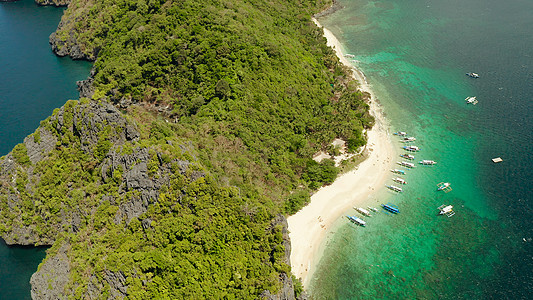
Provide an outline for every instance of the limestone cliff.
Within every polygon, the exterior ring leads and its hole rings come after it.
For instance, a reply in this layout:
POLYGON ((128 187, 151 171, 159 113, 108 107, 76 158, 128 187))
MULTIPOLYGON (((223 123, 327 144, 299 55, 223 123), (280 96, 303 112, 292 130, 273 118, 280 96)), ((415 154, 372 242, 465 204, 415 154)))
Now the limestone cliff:
POLYGON ((66 299, 67 297, 63 293, 64 288, 69 279, 70 263, 67 253, 69 245, 65 243, 60 247, 55 256, 49 258, 42 264, 37 272, 33 274, 30 280, 31 288, 31 295, 32 299, 66 299))
MULTIPOLYGON (((133 125, 129 124, 119 111, 110 104, 91 102, 80 105, 72 101, 56 111, 52 117, 42 123, 35 133, 27 137, 22 144, 17 145, 11 153, 0 159, 0 179, 3 183, 1 197, 8 201, 2 201, 0 213, 3 223, 0 231, 7 244, 38 245, 51 245, 57 234, 63 230, 77 231, 83 218, 92 214, 98 203, 88 203, 87 191, 85 189, 86 179, 75 176, 93 171, 114 158, 113 150, 129 141, 134 141, 139 138, 139 134, 133 125), (77 153, 80 160, 61 161, 61 156, 77 153), (59 199, 66 194, 72 202, 59 199), (74 173, 65 174, 65 169, 71 169, 74 173), (104 142, 102 132, 106 132, 104 142), (86 200, 79 204, 78 199, 86 200)), ((105 174, 100 178, 94 178, 95 183, 105 179, 105 174)), ((143 155, 139 160, 147 159, 143 155)), ((134 176, 139 176, 137 171, 134 176)))
MULTIPOLYGON (((80 283, 85 286, 88 299, 98 299, 103 290, 108 290, 113 299, 125 295, 127 285, 122 271, 105 269, 100 273, 101 277, 92 276, 82 283, 74 282, 71 272, 77 254, 72 252, 70 241, 93 232, 98 212, 115 206, 109 220, 120 226, 127 226, 133 218, 140 218, 159 197, 162 186, 168 185, 171 174, 186 174, 193 181, 205 175, 201 172, 189 170, 190 161, 171 159, 154 149, 137 145, 140 135, 135 125, 111 104, 86 100, 80 102, 70 101, 42 123, 35 133, 29 136, 10 153, 0 159, 0 217, 1 221, 0 234, 7 244, 30 245, 54 245, 39 270, 32 278, 32 298, 37 299, 63 299, 70 293, 65 290, 76 288, 80 283)), ((150 230, 152 221, 146 218, 141 219, 141 227, 150 230)), ((174 146, 182 151, 188 147, 183 145, 174 146)))
MULTIPOLYGON (((48 300, 69 299, 67 292, 70 279, 70 275, 72 260, 70 251, 71 245, 66 241, 61 241, 61 245, 57 250, 51 251, 45 260, 39 267, 38 271, 32 275, 30 280, 31 288, 31 297, 35 300, 48 300)), ((105 282, 109 295, 108 299, 123 299, 127 294, 127 288, 126 279, 123 273, 119 271, 115 272, 109 270, 105 270, 102 282, 99 281, 93 273, 89 278, 90 283, 84 297, 86 299, 101 299, 103 288, 104 290, 103 282, 105 282)))
POLYGON ((63 57, 69 55, 72 59, 83 60, 95 60, 97 53, 87 53, 78 42, 75 33, 74 29, 69 30, 64 28, 70 26, 71 20, 69 19, 62 19, 58 26, 58 31, 52 33, 49 38, 49 42, 51 46, 53 51, 59 56, 63 57), (64 30, 65 34, 61 35, 57 35, 59 30, 64 30))
MULTIPOLYGON (((0 217, 3 223, 0 229, 2 236, 8 244, 33 245, 51 245, 59 232, 77 232, 87 218, 94 214, 101 201, 108 201, 119 208, 116 214, 116 221, 129 220, 145 212, 149 204, 157 199, 160 187, 168 182, 168 174, 170 170, 170 162, 163 163, 163 156, 156 151, 132 145, 140 136, 135 126, 126 120, 124 116, 113 105, 103 102, 88 102, 81 104, 71 101, 42 123, 35 133, 29 136, 10 153, 0 160, 0 173, 2 205, 0 209, 0 217), (161 176, 150 176, 148 168, 155 163, 161 176), (122 147, 127 143, 130 148, 126 151, 122 147), (109 186, 103 191, 99 191, 103 186, 109 186)), ((172 161, 184 172, 189 164, 187 161, 172 161)))
MULTIPOLYGON (((261 295, 263 299, 274 300, 292 300, 296 299, 300 300, 304 300, 308 299, 307 294, 303 291, 297 298, 295 291, 295 280, 297 280, 294 276, 290 276, 286 273, 281 273, 279 280, 281 284, 281 290, 277 293, 273 294, 269 291, 264 291, 262 295, 261 295)), ((282 235, 282 242, 276 247, 282 247, 284 252, 283 255, 283 261, 286 265, 290 266, 290 258, 291 246, 288 229, 288 224, 286 218, 282 215, 278 215, 273 221, 274 226, 280 226, 282 235)))

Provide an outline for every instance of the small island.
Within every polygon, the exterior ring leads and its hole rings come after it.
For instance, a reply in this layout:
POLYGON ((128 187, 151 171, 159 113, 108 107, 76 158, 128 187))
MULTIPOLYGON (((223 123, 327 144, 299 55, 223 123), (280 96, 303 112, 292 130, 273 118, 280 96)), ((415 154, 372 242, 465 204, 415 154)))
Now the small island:
POLYGON ((331 2, 304 1, 297 4, 283 1, 222 1, 140 2, 116 1, 112 4, 82 0, 71 0, 57 29, 50 37, 51 47, 57 55, 93 61, 94 65, 89 78, 79 83, 80 97, 55 110, 33 133, 0 160, 0 235, 10 245, 50 245, 47 256, 31 280, 33 298, 95 298, 103 296, 114 298, 200 298, 293 299, 302 295, 302 283, 291 274, 290 247, 286 217, 303 208, 317 189, 334 181, 340 171, 333 160, 314 161, 313 154, 327 150, 335 139, 343 139, 346 153, 356 153, 367 143, 366 131, 375 123, 370 111, 368 94, 352 76, 353 70, 340 62, 334 50, 327 45, 323 32, 312 20, 312 15, 330 6, 331 2))

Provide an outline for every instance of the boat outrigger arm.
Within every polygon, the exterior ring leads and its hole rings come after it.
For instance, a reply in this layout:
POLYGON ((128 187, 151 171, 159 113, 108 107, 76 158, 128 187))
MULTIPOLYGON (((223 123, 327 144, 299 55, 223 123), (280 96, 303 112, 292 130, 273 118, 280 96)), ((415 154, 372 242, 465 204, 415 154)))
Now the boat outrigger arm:
POLYGON ((451 185, 450 183, 446 182, 439 182, 441 183, 437 184, 437 191, 444 191, 446 193, 450 192, 452 190, 451 185))
POLYGON ((450 217, 456 214, 455 213, 453 210, 453 206, 451 205, 446 205, 444 204, 438 207, 439 211, 440 209, 439 215, 447 215, 445 216, 450 217))

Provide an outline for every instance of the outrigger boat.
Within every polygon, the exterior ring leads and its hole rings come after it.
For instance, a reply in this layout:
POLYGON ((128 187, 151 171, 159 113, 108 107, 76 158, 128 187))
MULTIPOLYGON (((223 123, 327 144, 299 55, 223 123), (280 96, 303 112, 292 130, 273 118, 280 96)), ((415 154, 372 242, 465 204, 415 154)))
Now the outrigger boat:
POLYGON ((390 204, 381 204, 381 205, 385 210, 394 214, 400 213, 400 212, 397 206, 390 204))
POLYGON ((446 205, 444 204, 438 207, 439 211, 440 209, 439 215, 447 215, 445 216, 450 217, 454 215, 456 213, 453 210, 453 206, 451 205, 446 205))
POLYGON ((365 227, 366 226, 366 222, 363 220, 357 217, 353 216, 346 216, 350 221, 357 225, 365 227))
POLYGON ((408 154, 401 154, 400 157, 411 160, 413 160, 416 158, 412 155, 408 154))
POLYGON ((398 132, 393 133, 394 135, 403 136, 407 136, 407 133, 402 131, 398 131, 398 132))
POLYGON ((368 206, 367 207, 368 209, 375 212, 378 212, 377 208, 372 207, 368 206))
POLYGON ((386 185, 386 187, 393 191, 398 192, 403 192, 403 189, 399 187, 392 185, 386 185))
POLYGON ((405 147, 401 147, 407 151, 415 152, 420 151, 420 148, 416 146, 403 146, 405 147))
POLYGON ((416 138, 414 137, 405 137, 402 141, 405 143, 416 141, 416 138))
POLYGON ((423 160, 419 162, 420 164, 427 165, 434 165, 438 163, 432 160, 423 160))
POLYGON ((392 179, 392 180, 396 182, 404 185, 407 184, 406 180, 402 179, 404 178, 397 177, 392 179))
POLYGON ((357 207, 353 207, 354 209, 360 213, 365 216, 371 217, 371 215, 369 211, 363 208, 357 207))
POLYGON ((391 172, 398 174, 400 174, 405 175, 405 171, 400 169, 391 169, 391 172))
POLYGON ((466 103, 468 104, 472 104, 474 105, 478 103, 478 99, 477 101, 476 97, 469 97, 465 98, 466 103))
POLYGON ((451 185, 450 183, 446 182, 442 182, 438 184, 437 185, 437 191, 443 191, 447 193, 448 192, 452 190, 451 185))
POLYGON ((478 78, 480 77, 479 74, 472 72, 468 73, 466 73, 466 75, 472 78, 478 78))
POLYGON ((412 163, 403 161, 402 162, 398 162, 396 163, 402 166, 410 168, 414 168, 416 166, 412 163))

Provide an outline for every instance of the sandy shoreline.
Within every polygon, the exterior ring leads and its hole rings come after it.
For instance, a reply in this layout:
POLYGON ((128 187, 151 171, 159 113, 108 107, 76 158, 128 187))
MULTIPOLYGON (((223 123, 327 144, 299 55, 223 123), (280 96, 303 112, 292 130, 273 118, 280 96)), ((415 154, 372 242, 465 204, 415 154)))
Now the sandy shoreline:
MULTIPOLYGON (((360 89, 371 94, 370 112, 375 118, 375 125, 368 133, 368 158, 361 163, 357 168, 341 176, 332 185, 322 188, 312 196, 309 204, 294 215, 288 218, 289 229, 291 242, 291 264, 292 272, 297 278, 301 278, 305 288, 309 288, 309 283, 313 270, 321 255, 321 246, 325 240, 326 234, 331 231, 333 224, 348 210, 355 206, 365 206, 373 193, 383 188, 386 180, 391 176, 389 170, 391 169, 396 152, 391 141, 386 120, 362 72, 355 69, 343 55, 341 45, 334 35, 327 29, 323 27, 328 46, 333 48, 342 63, 354 69, 353 75, 360 83, 360 89)), ((313 20, 318 26, 322 27, 314 18, 313 20)))

